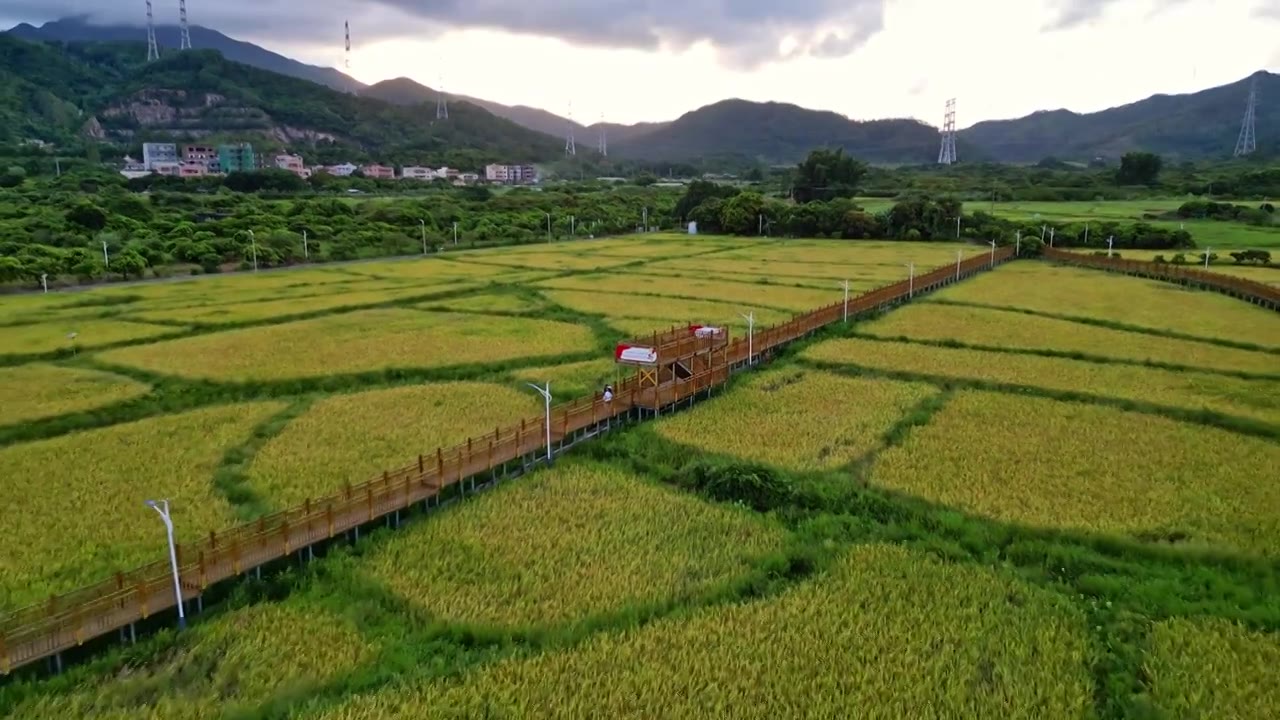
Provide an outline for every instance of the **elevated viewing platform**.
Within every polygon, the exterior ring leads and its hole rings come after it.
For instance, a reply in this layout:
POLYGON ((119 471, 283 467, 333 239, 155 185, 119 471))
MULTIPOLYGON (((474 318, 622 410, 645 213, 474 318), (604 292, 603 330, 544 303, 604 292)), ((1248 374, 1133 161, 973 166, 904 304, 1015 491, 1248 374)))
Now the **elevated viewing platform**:
POLYGON ((694 324, 670 328, 666 331, 618 343, 615 350, 615 361, 620 365, 634 367, 638 370, 636 407, 656 411, 662 404, 658 389, 663 386, 705 375, 719 366, 727 366, 730 335, 728 328, 694 324))

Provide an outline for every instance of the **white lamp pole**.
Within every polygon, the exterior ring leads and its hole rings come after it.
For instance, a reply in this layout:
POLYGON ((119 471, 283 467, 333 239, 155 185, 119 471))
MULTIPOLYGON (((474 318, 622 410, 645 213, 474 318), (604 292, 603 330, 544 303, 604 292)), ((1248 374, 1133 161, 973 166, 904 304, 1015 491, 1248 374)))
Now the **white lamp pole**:
POLYGON ((1089 229, 1089 223, 1086 223, 1084 238, 1084 244, 1088 245, 1089 229))
POLYGON ((748 322, 749 355, 748 360, 748 364, 754 364, 754 347, 753 343, 754 327, 754 311, 752 311, 747 314, 739 314, 748 322))
POLYGON ((104 266, 109 269, 109 261, 108 246, 107 241, 103 240, 102 245, 104 257, 104 266))
POLYGON ((848 307, 850 287, 850 282, 846 279, 843 283, 844 296, 843 305, 843 321, 847 323, 848 319, 848 307))
POLYGON ((1113 251, 1114 236, 1110 236, 1107 241, 1108 245, 1108 250, 1107 257, 1111 259, 1113 251))
POLYGON ((1050 248, 1054 247, 1054 241, 1056 233, 1056 228, 1050 228, 1049 234, 1050 240, 1050 248))
POLYGON ((1015 240, 1016 244, 1015 249, 1015 253, 1020 256, 1020 248, 1021 230, 1016 231, 1016 236, 1015 240))
POLYGON ((248 229, 248 233, 251 239, 252 254, 253 260, 253 268, 255 273, 258 272, 258 262, 256 250, 256 238, 254 232, 248 229))
POLYGON ((302 232, 303 236, 304 246, 304 259, 309 259, 308 231, 305 228, 302 232))
POLYGON ((547 233, 548 241, 550 244, 553 240, 552 233, 552 218, 550 213, 545 213, 547 220, 547 233))
POLYGON ((997 246, 997 241, 993 240, 989 242, 992 248, 991 255, 990 265, 993 269, 994 265, 994 257, 997 246))
POLYGON ((959 241, 961 234, 961 219, 962 219, 959 215, 956 219, 956 237, 959 241))
POLYGON ((1207 247, 1204 254, 1205 258, 1205 269, 1207 270, 1209 269, 1210 259, 1212 252, 1212 247, 1207 247))
POLYGON ((453 244, 456 246, 458 243, 458 224, 455 220, 453 223, 453 244))
POLYGON ((906 266, 909 270, 909 299, 913 298, 914 294, 914 263, 912 262, 906 266))
POLYGON ((963 250, 957 250, 956 278, 957 282, 960 278, 961 272, 961 267, 963 254, 963 250))
POLYGON ((47 277, 49 276, 45 273, 41 273, 41 280, 43 288, 43 292, 47 294, 48 292, 47 277))
POLYGON ((147 500, 145 504, 155 510, 160 516, 166 528, 168 540, 169 552, 179 624, 179 629, 185 629, 186 623, 181 590, 174 538, 174 529, 170 514, 169 500, 165 499, 158 502, 153 500, 147 500))
POLYGON ((424 256, 428 254, 427 241, 426 234, 425 221, 424 219, 420 219, 422 250, 424 256))
POLYGON ((549 381, 543 387, 532 383, 526 383, 531 387, 537 391, 544 397, 545 411, 545 417, 544 422, 546 433, 546 457, 549 463, 552 459, 551 428, 550 430, 551 414, 550 410, 552 398, 549 381))

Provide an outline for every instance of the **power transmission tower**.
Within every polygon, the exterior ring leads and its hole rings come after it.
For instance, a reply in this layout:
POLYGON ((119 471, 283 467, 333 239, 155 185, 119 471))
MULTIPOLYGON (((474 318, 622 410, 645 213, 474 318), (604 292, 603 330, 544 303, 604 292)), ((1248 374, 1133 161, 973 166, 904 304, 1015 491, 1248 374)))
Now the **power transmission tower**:
POLYGON ((349 73, 351 65, 350 61, 351 57, 351 41, 349 25, 349 21, 344 21, 345 45, 344 66, 345 70, 349 73))
POLYGON ((152 2, 151 0, 146 0, 146 6, 147 28, 148 54, 147 61, 151 62, 159 59, 159 51, 155 33, 152 2))
POLYGON ((179 0, 180 24, 180 50, 187 50, 192 49, 192 44, 189 30, 186 0, 179 0))
POLYGON ((449 117, 447 96, 444 89, 443 75, 441 74, 439 78, 436 116, 437 120, 447 120, 449 117))
POLYGON ((599 152, 603 157, 607 157, 608 155, 607 128, 605 124, 603 114, 601 114, 600 123, 599 152))
POLYGON ((566 141, 565 151, 567 156, 576 156, 576 146, 572 108, 571 103, 568 118, 568 131, 566 141))
POLYGON ((946 102, 946 112, 942 132, 940 153, 938 159, 938 164, 949 165, 957 162, 956 147, 956 99, 951 99, 946 102))
POLYGON ((1233 156, 1240 157, 1248 155, 1256 151, 1256 144, 1255 121, 1257 97, 1257 75, 1252 80, 1246 109, 1241 129, 1233 156))

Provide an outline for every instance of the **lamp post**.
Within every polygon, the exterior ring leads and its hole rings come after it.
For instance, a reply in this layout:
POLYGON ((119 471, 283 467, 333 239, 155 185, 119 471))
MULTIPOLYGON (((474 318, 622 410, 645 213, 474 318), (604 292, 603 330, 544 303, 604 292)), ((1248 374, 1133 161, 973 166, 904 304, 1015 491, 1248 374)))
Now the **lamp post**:
POLYGON ((848 307, 850 286, 850 282, 846 279, 842 284, 844 292, 843 309, 843 320, 846 324, 848 320, 848 307))
POLYGON ((156 511, 160 516, 166 528, 174 589, 180 630, 186 627, 185 615, 181 590, 174 538, 174 529, 170 514, 169 500, 165 499, 158 502, 154 500, 147 500, 146 505, 156 511))
POLYGON ((1114 236, 1110 236, 1107 241, 1108 247, 1107 257, 1111 259, 1113 251, 1114 236))
POLYGON ((1051 248, 1054 247, 1054 241, 1056 233, 1056 228, 1050 228, 1049 234, 1050 240, 1049 244, 1051 248))
POLYGON ((960 278, 961 272, 961 267, 963 254, 963 250, 957 250, 956 276, 957 282, 960 278))
POLYGON ((252 249, 253 267, 255 273, 258 272, 258 262, 256 248, 256 238, 254 232, 251 230, 247 230, 249 237, 250 235, 252 249))
POLYGON ((1020 256, 1020 248, 1021 230, 1017 230, 1015 238, 1015 251, 1016 255, 1020 256))
POLYGON ((43 288, 43 292, 47 294, 48 290, 47 278, 48 276, 45 272, 40 275, 43 288))
POLYGON ((537 391, 544 397, 545 411, 545 416, 544 423, 546 434, 546 457, 549 464, 552 458, 551 429, 550 431, 551 413, 550 411, 552 398, 549 381, 543 387, 532 383, 526 383, 531 387, 537 391))
POLYGON ((422 251, 424 256, 428 254, 425 221, 424 219, 420 219, 419 221, 421 229, 421 233, 422 251))
POLYGON ((546 215, 547 223, 547 233, 548 241, 550 244, 553 240, 552 235, 552 218, 550 213, 543 213, 546 215))
POLYGON ((958 216, 956 219, 956 237, 958 241, 961 236, 961 223, 962 217, 958 216))
POLYGON ((1085 231, 1084 236, 1084 244, 1088 245, 1089 229, 1089 223, 1086 223, 1085 231))
POLYGON ((648 210, 645 206, 642 211, 643 223, 643 232, 648 232, 649 225, 648 224, 648 210))
POLYGON ((748 338, 749 342, 748 355, 748 364, 754 364, 754 347, 753 343, 754 329, 754 311, 751 311, 746 314, 739 314, 748 322, 748 338))
POLYGON ((109 269, 109 263, 108 244, 106 240, 102 240, 102 245, 104 257, 104 266, 109 269))
POLYGON ((1207 247, 1204 254, 1205 260, 1205 266, 1206 272, 1209 268, 1211 255, 1212 253, 1212 247, 1207 247))
POLYGON ((913 298, 914 294, 914 263, 912 262, 905 265, 909 270, 909 299, 913 298))
POLYGON ((302 232, 304 244, 304 259, 309 259, 308 231, 305 228, 302 232))
POLYGON ((994 265, 994 257, 997 246, 997 242, 994 240, 988 242, 992 248, 991 255, 990 265, 993 269, 994 265))
POLYGON ((453 223, 453 244, 456 246, 458 243, 458 224, 455 220, 453 223))

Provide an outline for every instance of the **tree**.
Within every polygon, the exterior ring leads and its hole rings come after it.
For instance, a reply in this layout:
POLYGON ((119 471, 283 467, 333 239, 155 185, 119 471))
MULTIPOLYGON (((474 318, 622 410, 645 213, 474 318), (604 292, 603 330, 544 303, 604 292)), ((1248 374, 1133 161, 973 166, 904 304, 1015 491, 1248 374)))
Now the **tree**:
POLYGON ((1124 185, 1135 185, 1139 184, 1154 185, 1164 163, 1159 155, 1147 152, 1131 152, 1124 155, 1121 160, 1121 165, 1116 177, 1117 184, 1124 185))
POLYGON ((743 192, 726 201, 721 211, 721 226, 724 232, 740 235, 758 235, 760 228, 760 222, 764 207, 764 197, 757 192, 743 192))
POLYGON ((66 212, 66 220, 87 230, 98 231, 106 227, 108 216, 104 210, 89 202, 81 202, 66 212))
POLYGON ((112 259, 111 266, 111 270, 118 272, 126 279, 132 276, 140 279, 147 265, 145 259, 135 251, 131 250, 127 250, 112 259))
POLYGON ((857 186, 868 170, 865 164, 851 157, 845 155, 842 148, 834 151, 822 149, 812 151, 808 156, 797 168, 794 187, 794 197, 797 203, 807 203, 815 201, 828 201, 832 199, 853 197, 857 192, 857 186))
POLYGON ((27 271, 22 262, 17 257, 8 257, 0 256, 0 282, 11 282, 23 279, 26 275, 27 271))

